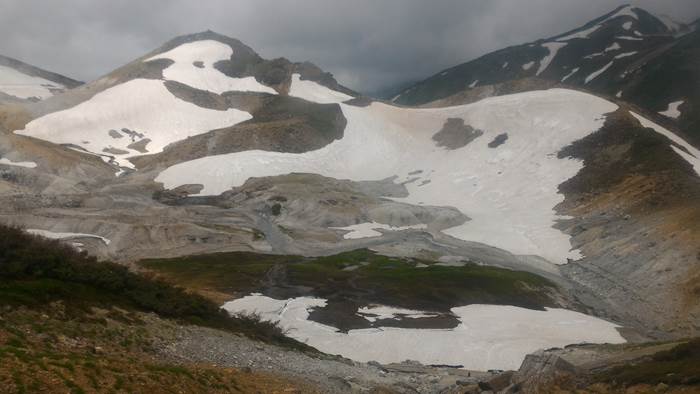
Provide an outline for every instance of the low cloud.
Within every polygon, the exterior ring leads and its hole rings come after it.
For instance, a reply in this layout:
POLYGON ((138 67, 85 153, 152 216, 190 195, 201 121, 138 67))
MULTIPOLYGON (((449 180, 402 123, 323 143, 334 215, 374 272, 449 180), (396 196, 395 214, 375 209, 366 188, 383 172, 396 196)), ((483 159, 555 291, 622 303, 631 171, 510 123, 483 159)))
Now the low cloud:
MULTIPOLYGON (((51 1, 4 0, 0 17, 0 54, 18 58, 32 64, 82 80, 92 80, 153 49, 175 36, 209 29, 240 39, 268 58, 283 56, 296 61, 308 60, 335 74, 342 83, 361 91, 372 91, 428 76, 442 69, 477 57, 493 50, 557 34, 582 24, 619 6, 620 2, 607 0, 438 0, 434 1, 408 0, 304 0, 210 0, 202 3, 185 0, 73 0, 51 1)), ((700 3, 696 0, 639 0, 635 4, 653 13, 669 15, 681 21, 689 21, 700 16, 700 3)))

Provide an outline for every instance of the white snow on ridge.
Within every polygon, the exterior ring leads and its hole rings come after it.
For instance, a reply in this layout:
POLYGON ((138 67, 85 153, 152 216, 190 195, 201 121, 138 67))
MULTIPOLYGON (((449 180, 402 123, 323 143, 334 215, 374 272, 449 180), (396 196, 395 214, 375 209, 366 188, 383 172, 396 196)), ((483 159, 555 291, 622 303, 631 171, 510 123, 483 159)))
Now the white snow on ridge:
POLYGON ((541 60, 539 68, 537 72, 536 71, 536 76, 538 76, 547 69, 551 62, 556 56, 560 49, 567 45, 566 43, 560 43, 553 42, 549 43, 545 43, 541 45, 548 50, 548 54, 541 60))
POLYGON ((609 62, 609 63, 599 70, 591 74, 586 78, 584 83, 587 84, 602 74, 610 68, 614 63, 615 62, 609 62))
POLYGON ((0 92, 23 99, 36 98, 41 99, 45 99, 54 95, 49 88, 60 89, 66 88, 63 85, 38 77, 28 75, 12 68, 0 64, 0 92))
POLYGON ((605 19, 602 23, 604 23, 615 18, 623 16, 628 16, 638 20, 638 16, 635 11, 634 13, 633 7, 628 5, 619 10, 618 12, 605 19))
POLYGON ((669 103, 667 110, 660 112, 659 113, 659 114, 675 119, 679 118, 681 114, 679 108, 684 102, 684 100, 679 100, 681 101, 677 101, 669 103))
POLYGON ((100 239, 105 245, 109 245, 111 241, 104 237, 92 234, 77 233, 63 232, 53 232, 48 230, 36 229, 26 229, 25 231, 30 234, 37 235, 47 238, 52 239, 64 239, 87 238, 93 238, 100 239))
POLYGON ((134 168, 127 158, 144 154, 136 150, 128 147, 131 143, 146 139, 151 139, 146 146, 148 153, 159 153, 167 145, 180 140, 216 129, 237 124, 252 117, 249 113, 235 109, 221 111, 203 108, 175 97, 164 85, 163 81, 156 80, 136 79, 115 86, 97 94, 89 100, 68 109, 52 113, 34 120, 27 124, 23 130, 14 131, 16 134, 29 136, 49 141, 58 144, 73 144, 95 154, 106 155, 104 149, 117 149, 126 153, 113 155, 120 166, 134 168), (123 128, 142 134, 142 137, 130 135, 122 131, 123 128), (122 137, 116 138, 111 135, 110 129, 122 137))
POLYGON ((5 158, 0 158, 0 165, 6 165, 19 167, 30 168, 36 168, 37 164, 34 162, 28 161, 30 162, 15 162, 9 159, 5 158))
POLYGON ((289 95, 309 101, 323 104, 340 103, 352 99, 353 97, 344 93, 333 90, 319 84, 313 81, 307 80, 301 80, 300 74, 293 74, 291 84, 289 91, 289 95))
POLYGON ((640 122, 643 127, 650 128, 663 135, 686 150, 684 151, 673 145, 670 145, 674 151, 685 160, 692 165, 696 173, 700 176, 700 151, 675 134, 638 114, 631 111, 629 112, 640 122))
POLYGON ((406 184, 409 194, 408 198, 396 200, 414 204, 455 207, 473 220, 443 231, 457 238, 491 245, 519 255, 538 255, 554 263, 565 263, 567 258, 577 259, 582 257, 577 250, 571 250, 569 236, 551 227, 559 218, 552 209, 565 198, 558 191, 558 185, 575 175, 583 165, 580 161, 556 158, 556 153, 564 147, 602 127, 604 114, 616 110, 615 104, 585 93, 561 89, 550 89, 489 98, 471 104, 446 108, 424 109, 407 109, 376 103, 364 108, 340 104, 348 121, 343 138, 317 150, 300 154, 258 151, 249 151, 206 157, 175 165, 160 173, 155 180, 170 189, 185 184, 203 184, 201 195, 216 195, 244 183, 248 178, 280 175, 294 172, 313 173, 338 179, 363 180, 380 180, 395 176, 403 177, 417 168, 425 169, 422 180, 430 183, 415 182, 406 184), (482 136, 461 149, 446 150, 435 145, 431 136, 441 129, 448 118, 461 118, 469 125, 484 132, 482 136), (487 144, 503 132, 508 132, 508 141, 494 150, 487 144))
POLYGON ((604 51, 604 52, 608 52, 621 49, 621 47, 619 43, 615 42, 614 43, 607 47, 604 51))
POLYGON ((619 36, 615 37, 618 39, 629 40, 635 41, 639 41, 643 40, 643 38, 628 36, 619 36))
POLYGON ((614 58, 615 59, 619 59, 635 55, 639 52, 635 51, 631 51, 633 52, 628 52, 616 55, 614 58))
POLYGON ((614 324, 600 319, 564 309, 550 309, 539 311, 510 306, 488 305, 475 305, 453 308, 452 312, 460 319, 460 325, 453 329, 410 329, 386 327, 368 329, 350 330, 347 334, 338 332, 335 328, 308 320, 309 312, 312 308, 325 306, 326 300, 306 297, 284 300, 277 300, 260 295, 251 295, 224 304, 222 308, 230 313, 257 312, 263 320, 279 322, 282 329, 288 332, 289 336, 328 354, 337 354, 361 362, 376 361, 383 363, 401 362, 407 359, 416 360, 424 364, 462 365, 464 369, 477 370, 501 369, 506 370, 517 370, 526 355, 540 349, 565 346, 576 343, 624 343, 614 324))
POLYGON ((169 59, 175 62, 162 72, 165 79, 179 82, 201 90, 205 90, 219 94, 229 91, 256 92, 278 94, 275 90, 258 82, 254 77, 235 78, 227 76, 213 66, 216 62, 230 59, 233 54, 233 50, 230 46, 216 40, 202 40, 181 45, 169 51, 154 56, 144 61, 150 61, 160 59, 169 59), (201 67, 194 66, 194 62, 202 62, 201 67))
POLYGON ((596 31, 602 26, 598 24, 586 29, 582 30, 563 37, 557 38, 556 41, 566 41, 574 39, 585 39, 589 38, 590 35, 596 31))
POLYGON ((566 80, 572 76, 577 72, 578 72, 580 68, 576 67, 578 68, 575 68, 568 74, 561 79, 561 82, 565 82, 566 80))
POLYGON ((356 239, 382 236, 381 232, 375 230, 379 229, 389 231, 419 230, 427 228, 425 224, 406 226, 393 227, 385 224, 374 222, 368 222, 366 223, 357 224, 345 227, 331 227, 332 229, 348 231, 343 237, 345 239, 356 239))

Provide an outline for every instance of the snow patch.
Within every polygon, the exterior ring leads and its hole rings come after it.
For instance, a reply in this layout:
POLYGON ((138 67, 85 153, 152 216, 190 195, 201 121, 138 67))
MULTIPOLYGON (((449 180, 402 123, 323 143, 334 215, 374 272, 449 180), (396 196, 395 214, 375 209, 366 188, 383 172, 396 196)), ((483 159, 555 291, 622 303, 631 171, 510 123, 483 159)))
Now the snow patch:
POLYGON ((537 72, 536 71, 536 76, 538 76, 547 69, 551 62, 556 56, 560 49, 567 45, 566 43, 559 43, 554 42, 550 43, 545 43, 541 45, 548 50, 548 54, 541 60, 539 68, 537 72))
POLYGON ((167 80, 176 81, 200 90, 205 90, 219 94, 229 91, 256 92, 278 94, 275 90, 258 82, 254 77, 232 78, 213 67, 216 62, 230 59, 233 54, 233 50, 230 46, 216 40, 202 40, 181 45, 169 51, 154 56, 145 60, 146 62, 161 59, 169 59, 175 62, 163 71, 163 77, 167 80), (202 62, 202 67, 195 67, 194 62, 202 62))
POLYGON ((468 87, 471 89, 472 89, 477 86, 477 85, 479 82, 479 80, 476 80, 472 82, 468 87))
POLYGON ((578 68, 575 68, 568 74, 561 79, 561 82, 565 82, 566 80, 572 76, 577 72, 578 72, 580 68, 576 67, 578 68))
POLYGON ((670 103, 665 111, 659 112, 659 114, 675 119, 679 118, 681 114, 679 107, 685 102, 682 100, 678 101, 677 101, 670 103))
POLYGON ((639 41, 643 40, 643 38, 627 36, 618 36, 615 38, 625 40, 639 41))
POLYGON ((509 62, 507 61, 503 63, 502 68, 503 69, 507 68, 509 64, 509 62))
POLYGON ((9 159, 5 158, 0 158, 0 164, 11 166, 21 167, 28 168, 32 168, 32 169, 37 167, 37 163, 29 161, 27 162, 15 162, 9 159))
POLYGON ((105 245, 109 245, 111 241, 104 237, 92 234, 77 233, 63 232, 53 232, 48 230, 36 229, 26 229, 25 231, 30 234, 36 235, 51 239, 64 239, 87 238, 93 238, 100 239, 105 245))
POLYGON ((289 91, 289 95, 309 101, 323 104, 340 103, 352 99, 353 97, 343 93, 328 88, 315 82, 308 80, 301 80, 300 74, 293 74, 291 85, 289 91))
POLYGON ((623 29, 628 30, 630 30, 633 24, 633 22, 629 21, 627 22, 626 22, 622 25, 623 29))
POLYGON ((16 134, 34 137, 58 144, 72 144, 92 153, 105 156, 104 149, 117 149, 128 153, 122 154, 112 154, 119 165, 130 168, 134 167, 127 159, 144 153, 129 147, 132 143, 148 139, 147 149, 149 154, 160 153, 166 145, 212 130, 233 125, 252 118, 249 113, 235 109, 221 111, 203 108, 175 97, 164 85, 163 81, 157 80, 135 79, 113 87, 97 94, 89 100, 71 108, 46 115, 28 123, 23 130, 14 131, 16 134), (125 138, 116 139, 108 135, 111 129, 123 134, 125 138))
POLYGON ((345 239, 356 239, 382 236, 382 233, 375 230, 397 231, 426 229, 428 227, 424 224, 395 227, 380 223, 374 222, 368 222, 366 223, 357 224, 345 227, 331 227, 331 229, 349 231, 342 237, 345 239))
POLYGON ((616 42, 612 44, 605 49, 604 52, 608 52, 621 49, 621 46, 619 45, 620 44, 616 42))
POLYGON ((522 65, 522 69, 524 70, 528 70, 536 63, 533 61, 522 65))
MULTIPOLYGON (((233 314, 240 313, 258 313, 263 320, 277 322, 291 337, 328 354, 337 354, 361 362, 375 361, 386 364, 411 359, 426 364, 462 365, 464 369, 477 370, 501 369, 506 370, 517 370, 526 355, 540 349, 564 346, 577 343, 624 343, 614 324, 597 318, 569 310, 548 308, 544 312, 511 306, 491 305, 474 305, 452 308, 452 313, 458 317, 460 324, 453 329, 411 329, 388 327, 352 330, 345 334, 332 327, 308 320, 309 310, 327 305, 325 299, 303 297, 285 300, 277 300, 260 295, 252 295, 223 304, 222 308, 233 314)), ((397 309, 386 307, 369 309, 392 315, 397 309)))
POLYGON ((612 66, 614 62, 609 62, 609 63, 599 70, 589 75, 585 80, 585 84, 587 84, 602 74, 606 71, 612 66))
POLYGON ((627 57, 632 56, 638 53, 637 51, 634 51, 630 52, 619 54, 614 57, 614 59, 619 59, 627 57))

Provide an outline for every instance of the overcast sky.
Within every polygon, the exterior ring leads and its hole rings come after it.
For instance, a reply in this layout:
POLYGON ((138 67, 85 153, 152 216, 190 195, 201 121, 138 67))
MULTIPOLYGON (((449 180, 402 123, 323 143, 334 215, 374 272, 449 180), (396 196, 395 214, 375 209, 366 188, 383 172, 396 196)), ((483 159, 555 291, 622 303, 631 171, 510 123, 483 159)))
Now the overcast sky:
MULTIPOLYGON (((554 35, 576 27, 617 7, 621 2, 608 0, 269 0, 0 0, 0 53, 81 80, 91 80, 157 47, 174 36, 210 29, 240 39, 266 58, 283 56, 295 61, 308 60, 333 73, 340 82, 354 89, 365 92, 428 76, 438 71, 500 48, 554 35)), ((654 13, 667 14, 681 21, 689 21, 700 17, 700 0, 640 0, 631 2, 654 13)))

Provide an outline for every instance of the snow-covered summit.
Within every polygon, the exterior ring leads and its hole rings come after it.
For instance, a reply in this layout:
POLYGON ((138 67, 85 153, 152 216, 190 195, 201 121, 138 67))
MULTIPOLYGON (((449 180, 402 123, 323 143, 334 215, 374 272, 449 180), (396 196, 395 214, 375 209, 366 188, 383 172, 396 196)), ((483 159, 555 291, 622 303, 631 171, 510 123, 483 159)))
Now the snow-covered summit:
POLYGON ((394 98, 395 103, 407 105, 419 105, 445 98, 463 91, 525 78, 537 78, 575 86, 590 87, 614 96, 631 76, 631 70, 639 67, 639 61, 647 58, 674 41, 681 33, 689 31, 687 26, 662 16, 656 16, 639 7, 624 5, 579 27, 551 37, 493 52, 476 59, 437 73, 432 77, 408 87, 394 98), (477 86, 472 85, 473 81, 479 81, 477 86))

